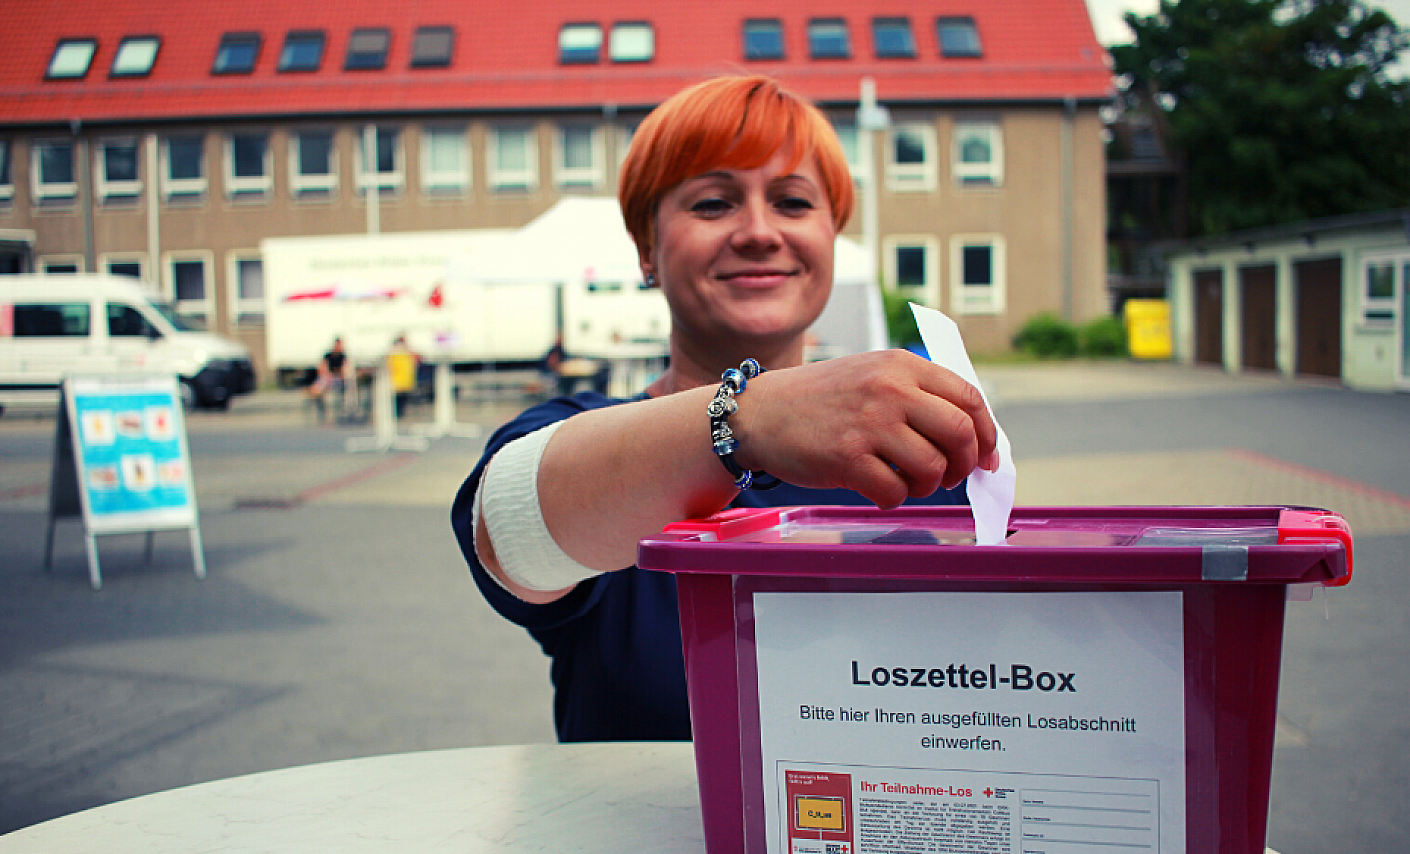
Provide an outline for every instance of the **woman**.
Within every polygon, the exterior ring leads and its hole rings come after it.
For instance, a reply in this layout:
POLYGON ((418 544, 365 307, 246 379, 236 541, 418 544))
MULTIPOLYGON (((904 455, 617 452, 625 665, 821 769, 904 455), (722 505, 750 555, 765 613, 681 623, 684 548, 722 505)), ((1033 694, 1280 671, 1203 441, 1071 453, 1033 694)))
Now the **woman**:
POLYGON ((552 658, 556 723, 560 741, 690 738, 674 578, 633 568, 636 543, 671 522, 736 506, 871 503, 892 508, 909 497, 954 504, 963 499, 951 493, 976 465, 996 469, 994 426, 977 391, 949 372, 904 351, 872 353, 803 365, 804 338, 831 293, 834 240, 852 212, 852 183, 840 145, 822 113, 765 77, 730 77, 699 84, 666 101, 641 124, 622 168, 619 197, 646 282, 662 288, 672 315, 669 369, 637 399, 623 402, 589 392, 535 406, 496 432, 454 503, 453 525, 477 583, 496 611, 529 630, 552 658), (755 377, 749 358, 768 370, 755 377), (777 490, 761 491, 776 478, 784 482, 777 490), (722 383, 723 372, 748 366, 722 383))

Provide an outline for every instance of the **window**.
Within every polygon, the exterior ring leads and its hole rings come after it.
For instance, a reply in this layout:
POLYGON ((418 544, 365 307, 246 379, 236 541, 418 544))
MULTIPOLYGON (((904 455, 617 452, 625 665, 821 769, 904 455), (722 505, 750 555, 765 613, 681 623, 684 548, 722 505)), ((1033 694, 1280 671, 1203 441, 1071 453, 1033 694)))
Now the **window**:
POLYGON ((648 23, 618 23, 613 26, 610 37, 609 54, 612 62, 624 63, 637 62, 648 62, 654 58, 654 28, 648 23))
POLYGON ((535 131, 525 128, 496 128, 491 133, 488 164, 488 180, 493 189, 503 191, 519 190, 524 191, 536 189, 538 181, 538 164, 537 141, 535 131))
POLYGON ((938 293, 938 248, 934 236, 924 235, 895 235, 884 237, 882 249, 884 282, 894 288, 903 291, 908 297, 922 303, 928 303, 932 294, 938 293))
POLYGON ((39 272, 47 274, 75 274, 83 271, 83 256, 67 255, 40 256, 37 260, 37 265, 39 272))
POLYGON ((359 133, 356 144, 357 156, 358 187, 361 191, 375 185, 382 190, 395 190, 404 186, 404 166, 400 132, 398 128, 376 127, 375 132, 375 151, 370 162, 365 149, 366 133, 359 133))
POLYGON ((997 186, 1002 184, 1003 174, 1003 158, 1002 137, 999 125, 989 122, 961 122, 956 125, 954 138, 953 171, 956 181, 963 185, 980 185, 997 186))
POLYGON ((889 189, 896 191, 920 191, 933 190, 936 182, 935 136, 933 127, 926 124, 911 123, 897 125, 891 129, 886 169, 886 183, 889 189))
POLYGON ((909 20, 905 18, 874 18, 872 22, 872 31, 875 55, 879 58, 914 58, 916 54, 915 45, 909 20))
POLYGON ((810 57, 814 59, 822 59, 837 58, 842 59, 851 58, 847 25, 843 19, 814 19, 809 22, 808 31, 810 57))
POLYGON ((230 273, 229 280, 234 283, 231 295, 233 305, 231 314, 237 326, 262 326, 265 321, 265 293, 262 260, 257 254, 233 254, 230 258, 230 273))
POLYGON ((141 280, 145 278, 144 273, 144 258, 140 256, 129 256, 116 255, 112 256, 104 256, 100 263, 102 267, 109 275, 127 277, 141 280))
POLYGON ((129 305, 117 303, 106 303, 107 333, 109 337, 122 338, 146 338, 154 329, 149 323, 146 317, 137 309, 129 305))
POLYGON ((89 336, 91 308, 88 302, 76 303, 26 304, 16 304, 13 308, 13 337, 85 337, 89 336))
POLYGON ((968 17, 943 17, 936 20, 937 41, 941 55, 947 57, 982 57, 982 47, 974 20, 968 17))
POLYGON ((77 196, 73 142, 66 141, 41 141, 31 145, 31 158, 32 190, 36 201, 57 199, 72 200, 77 196))
POLYGON ((350 37, 344 66, 345 70, 379 70, 384 68, 390 43, 390 32, 386 29, 358 29, 353 31, 350 37))
POLYGON ((1405 290, 1410 284, 1410 256, 1395 257, 1379 257, 1367 259, 1363 265, 1364 274, 1361 295, 1361 310, 1362 322, 1366 327, 1389 328, 1393 326, 1396 315, 1397 293, 1406 294, 1405 299, 1410 300, 1410 294, 1405 290))
POLYGON ((421 181, 423 189, 430 191, 463 191, 470 186, 470 162, 464 127, 428 127, 422 132, 421 149, 421 181))
POLYGON ((138 76, 144 76, 150 73, 156 60, 161 40, 155 36, 125 37, 120 44, 110 70, 110 77, 138 76))
POLYGON ((591 64, 599 61, 603 38, 601 27, 596 24, 567 24, 560 30, 559 41, 559 60, 561 64, 591 64))
POLYGON ((263 133, 233 133, 227 139, 227 152, 226 193, 231 197, 254 194, 262 195, 272 190, 272 177, 269 160, 268 135, 263 133))
POLYGON ((454 39, 453 28, 446 26, 418 28, 413 39, 412 54, 410 64, 412 68, 448 67, 451 63, 454 39))
POLYGON ((204 138, 200 136, 176 136, 165 139, 163 145, 163 193, 167 198, 190 197, 204 194, 208 188, 204 167, 204 138))
POLYGON ((46 72, 46 79, 81 79, 86 75, 96 50, 97 42, 93 39, 65 39, 58 42, 46 72))
POLYGON ((290 151, 291 171, 291 187, 295 193, 303 194, 317 192, 327 194, 337 187, 337 173, 332 131, 324 130, 298 132, 294 136, 290 151))
POLYGON ((1006 296, 1004 243, 1002 237, 990 235, 957 235, 951 238, 950 276, 951 282, 950 305, 953 312, 959 314, 1001 314, 1005 310, 1006 296))
POLYGON ((616 165, 620 168, 629 150, 639 124, 639 122, 635 120, 616 128, 616 165))
POLYGON ((567 125, 559 129, 555 163, 556 167, 555 181, 560 188, 597 189, 604 180, 603 159, 601 155, 600 135, 596 128, 580 125, 567 125))
POLYGON ((261 36, 257 33, 227 33, 222 36, 212 70, 212 74, 247 74, 253 72, 261 46, 261 36))
POLYGON ((860 179, 869 174, 861 160, 860 153, 859 132, 856 123, 851 121, 834 121, 834 130, 841 144, 850 172, 854 179, 860 179))
POLYGON ((100 141, 98 145, 96 171, 98 195, 106 200, 131 199, 141 193, 142 187, 139 171, 139 145, 135 139, 108 139, 100 141))
POLYGON ((11 166, 11 156, 12 148, 9 141, 0 139, 0 201, 11 200, 14 191, 11 166))
POLYGON ((176 310, 184 319, 193 321, 198 328, 207 328, 210 309, 210 290, 207 279, 208 264, 204 256, 184 256, 174 255, 168 257, 167 268, 176 310))
POLYGON ((287 35, 281 52, 278 68, 280 72, 316 71, 320 67, 324 44, 324 33, 320 31, 294 31, 287 35))
POLYGON ((744 44, 744 56, 746 60, 762 60, 783 59, 785 54, 783 41, 782 24, 778 19, 751 19, 744 22, 743 38, 744 44))

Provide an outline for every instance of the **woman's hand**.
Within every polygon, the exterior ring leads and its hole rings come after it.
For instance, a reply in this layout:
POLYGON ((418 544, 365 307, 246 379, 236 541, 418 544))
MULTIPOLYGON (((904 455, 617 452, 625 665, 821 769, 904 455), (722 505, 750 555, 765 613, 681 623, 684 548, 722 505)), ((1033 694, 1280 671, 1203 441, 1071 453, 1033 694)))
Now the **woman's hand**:
POLYGON ((750 381, 739 399, 739 411, 728 420, 740 443, 735 458, 746 468, 759 469, 796 485, 818 488, 849 488, 883 508, 893 508, 909 497, 921 497, 959 484, 975 468, 996 469, 996 427, 978 390, 951 372, 905 350, 867 353, 766 373, 750 381))

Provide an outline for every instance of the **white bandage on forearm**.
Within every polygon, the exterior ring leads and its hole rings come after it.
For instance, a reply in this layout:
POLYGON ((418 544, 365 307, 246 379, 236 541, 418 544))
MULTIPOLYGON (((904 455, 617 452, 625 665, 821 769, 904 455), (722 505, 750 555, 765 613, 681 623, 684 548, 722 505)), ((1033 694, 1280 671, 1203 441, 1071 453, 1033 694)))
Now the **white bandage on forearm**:
POLYGON ((507 578, 532 590, 549 591, 565 589, 600 573, 575 561, 560 548, 546 527, 538 495, 538 473, 543 450, 562 422, 557 422, 506 444, 489 462, 482 477, 474 504, 475 517, 483 515, 497 561, 507 578))

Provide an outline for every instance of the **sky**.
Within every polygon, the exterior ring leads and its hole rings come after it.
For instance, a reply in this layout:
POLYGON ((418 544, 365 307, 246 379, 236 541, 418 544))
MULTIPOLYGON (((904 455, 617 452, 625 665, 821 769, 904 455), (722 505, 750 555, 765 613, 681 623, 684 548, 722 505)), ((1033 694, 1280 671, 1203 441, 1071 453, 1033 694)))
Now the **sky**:
MULTIPOLYGON (((1087 4, 1099 42, 1105 45, 1127 43, 1130 39, 1130 31, 1122 21, 1122 15, 1128 11, 1141 15, 1152 15, 1158 7, 1158 0, 1087 0, 1087 4)), ((1402 29, 1410 28, 1410 0, 1381 0, 1368 5, 1386 10, 1402 29)))

